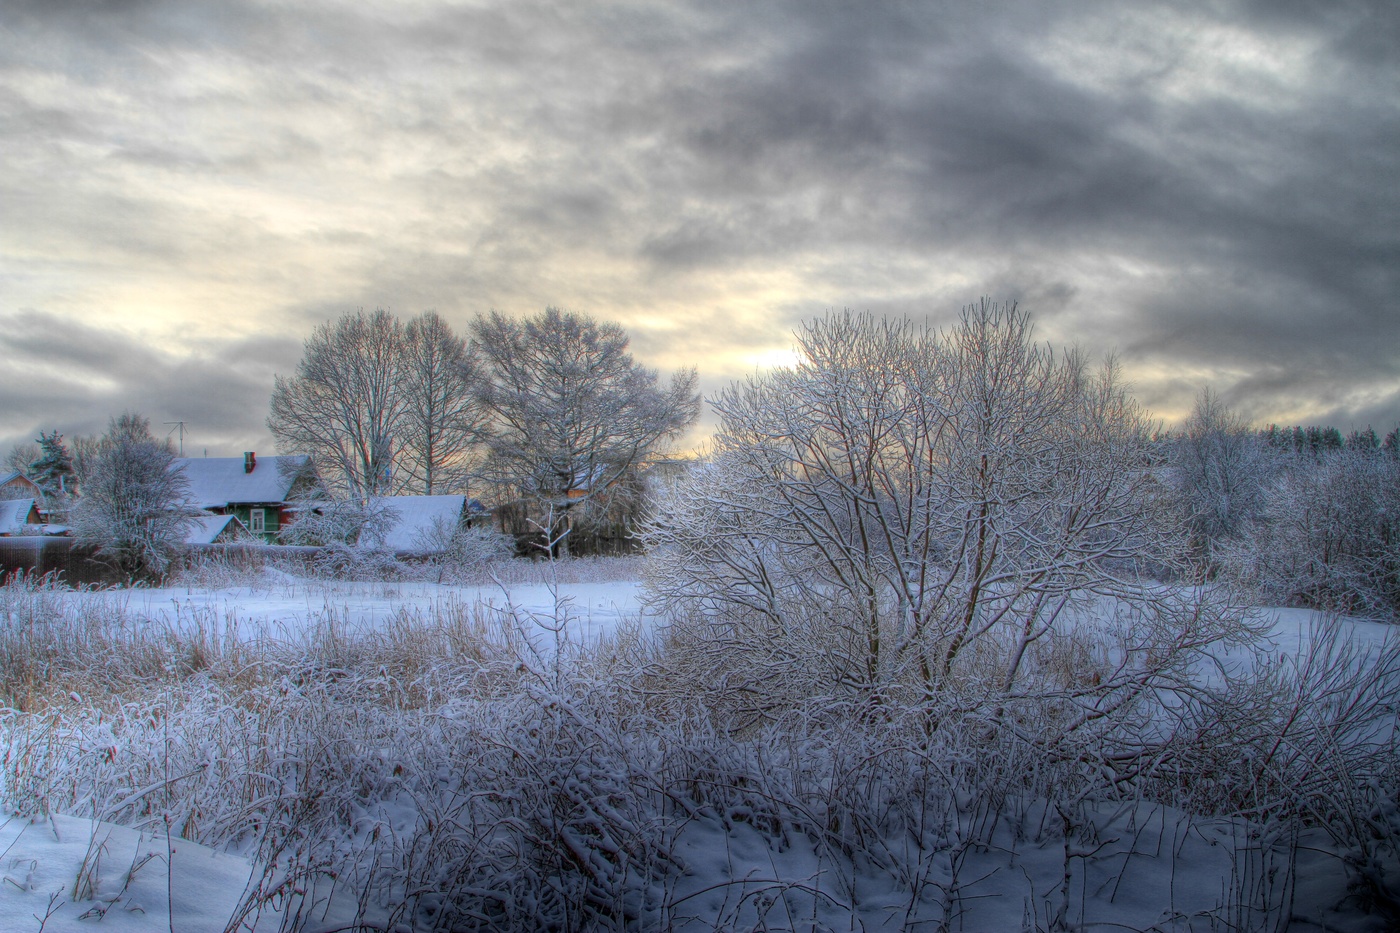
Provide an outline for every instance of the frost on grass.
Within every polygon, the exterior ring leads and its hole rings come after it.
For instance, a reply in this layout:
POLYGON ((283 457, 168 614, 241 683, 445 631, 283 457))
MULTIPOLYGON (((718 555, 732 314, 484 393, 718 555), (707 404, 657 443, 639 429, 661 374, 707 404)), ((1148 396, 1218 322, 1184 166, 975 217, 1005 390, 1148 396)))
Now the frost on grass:
MULTIPOLYGON (((1056 755, 1026 737, 1060 712, 1026 703, 1001 720, 976 710, 931 721, 918 705, 872 710, 857 700, 795 701, 748 727, 665 674, 681 648, 629 624, 586 646, 569 637, 576 618, 563 594, 551 609, 561 637, 544 647, 509 609, 404 613, 385 625, 353 628, 333 619, 279 639, 231 638, 214 617, 158 626, 121 604, 94 605, 48 587, 20 585, 3 589, 4 651, 36 664, 3 666, 8 709, 0 726, 0 788, 14 815, 5 828, 0 904, 19 930, 86 928, 93 921, 145 929, 187 929, 965 929, 1375 929, 1394 919, 1396 865, 1395 646, 1381 645, 1358 658, 1337 638, 1318 637, 1300 658, 1235 652, 1247 661, 1189 694, 1167 696, 1146 726, 1172 733, 1155 762, 1136 757, 1137 774, 1114 766, 1113 732, 1099 746, 1056 755), (241 867, 236 884, 207 875, 162 894, 167 863, 180 879, 182 852, 221 872, 241 867), (44 833, 70 816, 79 842, 60 852, 44 833)), ((1072 658, 1093 658, 1100 647, 1087 635, 1072 658)))

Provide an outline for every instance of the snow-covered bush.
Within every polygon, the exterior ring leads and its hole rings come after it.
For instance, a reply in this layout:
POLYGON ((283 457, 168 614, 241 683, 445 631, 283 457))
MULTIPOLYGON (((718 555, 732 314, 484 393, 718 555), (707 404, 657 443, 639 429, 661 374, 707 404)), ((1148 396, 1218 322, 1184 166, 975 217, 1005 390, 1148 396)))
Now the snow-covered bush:
POLYGON ((459 521, 438 517, 419 538, 416 549, 426 555, 425 565, 438 582, 457 579, 474 574, 481 566, 506 560, 514 556, 514 539, 497 531, 492 526, 480 527, 464 524, 459 521))
POLYGON ((385 508, 375 508, 373 499, 368 503, 352 498, 338 498, 321 497, 296 502, 296 519, 283 525, 278 536, 280 543, 301 546, 357 546, 361 543, 372 548, 398 519, 396 514, 385 508))
POLYGON ((1145 773, 1144 791, 1200 814, 1222 814, 1249 819, 1265 835, 1276 839, 1309 826, 1322 830, 1342 857, 1354 895, 1368 912, 1400 924, 1400 732, 1397 728, 1395 698, 1400 692, 1400 638, 1391 637, 1378 646, 1363 646, 1347 641, 1348 628, 1339 618, 1322 616, 1315 621, 1298 656, 1275 653, 1265 646, 1254 649, 1248 669, 1232 671, 1214 684, 1178 694, 1164 713, 1175 719, 1172 737, 1152 770, 1145 773))
POLYGON ((1261 597, 1275 603, 1308 606, 1393 620, 1400 619, 1400 460, 1385 450, 1367 446, 1314 455, 1302 454, 1285 460, 1256 520, 1248 524, 1246 539, 1230 550, 1227 564, 1237 579, 1255 586, 1261 597))
POLYGON ((383 545, 387 535, 399 519, 393 509, 374 499, 365 502, 352 498, 321 498, 297 502, 297 519, 279 530, 279 542, 288 545, 317 547, 321 549, 312 560, 308 569, 319 575, 348 579, 397 579, 404 574, 393 552, 383 545))

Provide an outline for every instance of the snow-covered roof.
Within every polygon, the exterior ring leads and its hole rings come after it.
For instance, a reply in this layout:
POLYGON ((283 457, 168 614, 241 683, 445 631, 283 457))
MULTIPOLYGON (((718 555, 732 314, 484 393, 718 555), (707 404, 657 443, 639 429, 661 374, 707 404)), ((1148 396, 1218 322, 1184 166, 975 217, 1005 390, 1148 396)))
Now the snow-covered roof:
POLYGON ((27 499, 0 500, 0 534, 9 535, 18 534, 24 531, 30 516, 35 510, 35 499, 27 499))
POLYGON ((185 544, 210 544, 215 542, 231 523, 238 527, 242 527, 242 523, 234 515, 207 515, 194 518, 188 527, 184 539, 185 544))
POLYGON ((307 465, 307 456, 270 456, 256 458, 253 472, 245 472, 245 461, 243 457, 221 458, 178 458, 173 461, 172 468, 181 468, 189 482, 190 493, 189 504, 199 508, 212 508, 235 504, 279 503, 286 500, 298 475, 307 465))
POLYGON ((439 495, 435 496, 410 496, 378 497, 372 500, 372 508, 390 510, 397 519, 383 536, 382 543, 385 548, 397 551, 414 551, 424 548, 424 537, 438 525, 453 526, 460 520, 466 505, 466 497, 461 495, 439 495))

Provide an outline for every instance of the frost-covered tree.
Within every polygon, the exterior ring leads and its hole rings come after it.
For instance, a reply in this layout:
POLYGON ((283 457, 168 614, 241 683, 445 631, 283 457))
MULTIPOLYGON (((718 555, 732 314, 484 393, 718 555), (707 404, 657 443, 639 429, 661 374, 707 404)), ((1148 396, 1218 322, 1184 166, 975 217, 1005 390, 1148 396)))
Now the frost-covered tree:
POLYGON ((279 540, 282 544, 323 547, 358 547, 372 551, 380 546, 384 537, 399 520, 394 513, 375 500, 365 503, 352 498, 315 496, 298 502, 299 518, 295 521, 287 524, 279 531, 279 540))
POLYGON ((512 557, 514 553, 514 539, 488 526, 481 527, 457 520, 438 518, 418 536, 414 547, 426 557, 427 563, 437 569, 437 579, 441 583, 452 575, 472 571, 487 563, 512 557))
POLYGON ((1257 516, 1264 500, 1264 492, 1272 472, 1271 460, 1264 442, 1245 420, 1229 409, 1217 395, 1207 390, 1200 395, 1177 444, 1176 469, 1177 487, 1181 505, 1191 526, 1193 546, 1204 570, 1213 573, 1216 561, 1215 552, 1221 543, 1239 540, 1244 524, 1257 516))
POLYGON ((276 376, 267 424, 283 452, 308 454, 314 457, 323 480, 337 494, 366 502, 370 496, 389 494, 393 485, 393 459, 395 444, 404 425, 408 403, 403 384, 404 326, 387 311, 377 310, 370 315, 360 311, 319 326, 305 342, 304 354, 293 377, 276 376))
POLYGON ((175 455, 169 444, 156 441, 149 432, 149 420, 132 412, 110 420, 108 432, 94 449, 83 484, 83 495, 71 516, 77 535, 98 542, 100 555, 130 579, 162 574, 182 545, 191 521, 199 512, 186 505, 189 484, 182 471, 173 468, 175 455))
POLYGON ((628 337, 617 324, 599 322, 587 316, 548 308, 539 316, 519 321, 494 312, 473 322, 473 342, 484 367, 478 398, 491 419, 487 441, 497 483, 512 486, 538 504, 550 542, 558 542, 565 554, 571 513, 602 496, 662 444, 681 435, 698 417, 699 400, 694 369, 675 373, 666 387, 659 384, 657 373, 635 362, 628 351, 628 337))
MULTIPOLYGON (((14 445, 6 455, 0 468, 0 472, 16 472, 28 475, 30 464, 41 454, 37 442, 22 442, 14 445)), ((0 498, 6 498, 6 491, 0 489, 0 498)), ((18 492, 14 494, 24 498, 29 498, 22 493, 18 492)))
POLYGON ((405 397, 404 423, 399 436, 398 464, 404 476, 404 484, 425 495, 466 490, 471 475, 478 469, 472 454, 485 429, 485 416, 474 387, 479 375, 479 363, 462 338, 435 312, 427 312, 406 324, 400 385, 405 397))
POLYGON ((710 461, 662 502, 643 535, 650 554, 651 593, 673 619, 672 637, 694 688, 720 693, 742 716, 757 717, 804 694, 856 698, 866 706, 919 703, 934 717, 970 713, 1001 718, 1032 698, 1059 719, 1043 740, 1112 728, 1144 693, 1184 679, 1193 651, 1240 624, 1196 594, 1155 586, 1150 575, 1178 566, 1186 543, 1164 507, 1166 494, 1149 468, 1154 425, 1125 391, 1114 364, 1092 371, 1077 353, 1060 354, 1032 341, 1029 317, 1015 308, 986 303, 967 309, 959 325, 946 333, 847 312, 805 324, 797 334, 799 363, 731 386, 713 403, 721 422, 710 461))
POLYGON ((1368 425, 1364 430, 1351 432, 1346 438, 1345 445, 1347 450, 1373 451, 1379 449, 1381 445, 1381 440, 1373 428, 1368 425))

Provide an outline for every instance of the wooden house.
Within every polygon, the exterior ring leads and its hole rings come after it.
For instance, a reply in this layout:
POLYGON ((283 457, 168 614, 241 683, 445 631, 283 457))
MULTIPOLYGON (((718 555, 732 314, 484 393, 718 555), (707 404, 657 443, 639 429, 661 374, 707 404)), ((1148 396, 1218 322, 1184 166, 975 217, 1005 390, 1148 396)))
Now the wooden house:
POLYGON ((216 515, 233 515, 254 537, 270 543, 275 542, 279 531, 295 517, 292 501, 317 488, 319 481, 311 458, 304 456, 275 456, 258 458, 255 452, 246 452, 242 458, 180 458, 173 461, 171 468, 182 470, 189 484, 188 504, 216 515))
POLYGON ((43 501, 43 493, 39 486, 27 477, 24 473, 16 471, 0 477, 0 500, 28 499, 43 501))

